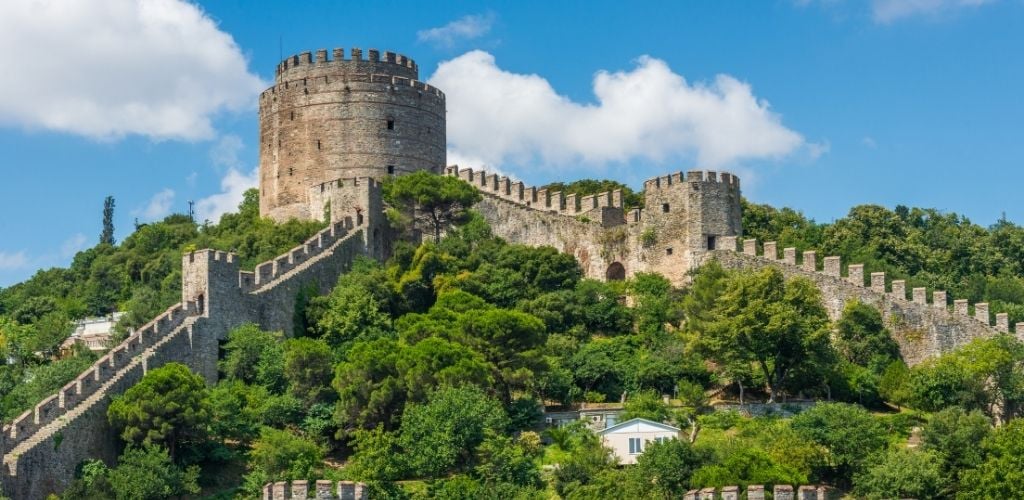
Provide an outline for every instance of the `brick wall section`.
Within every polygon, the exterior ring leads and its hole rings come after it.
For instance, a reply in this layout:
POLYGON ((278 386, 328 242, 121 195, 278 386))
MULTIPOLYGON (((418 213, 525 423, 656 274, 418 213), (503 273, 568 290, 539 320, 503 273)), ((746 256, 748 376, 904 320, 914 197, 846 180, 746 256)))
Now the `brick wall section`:
POLYGON ((418 80, 418 68, 413 60, 401 55, 372 49, 365 55, 358 49, 328 51, 322 49, 314 56, 308 52, 289 57, 278 66, 275 85, 263 92, 259 99, 260 139, 260 186, 261 214, 277 220, 319 218, 320 214, 308 212, 308 188, 336 179, 355 177, 381 178, 423 169, 440 173, 446 162, 445 95, 439 90, 418 80))
MULTIPOLYGON (((119 439, 107 424, 106 411, 111 396, 120 394, 139 381, 146 371, 170 362, 184 363, 211 383, 216 383, 218 346, 232 328, 251 321, 266 329, 292 333, 296 295, 303 287, 314 286, 322 293, 329 291, 358 255, 374 255, 368 230, 384 224, 377 193, 376 211, 367 212, 359 219, 356 214, 338 215, 329 227, 283 255, 257 266, 257 272, 239 271, 237 257, 229 253, 207 250, 192 252, 183 256, 182 283, 183 301, 138 330, 73 381, 3 428, 3 493, 13 498, 37 499, 62 490, 73 478, 76 467, 85 459, 98 458, 112 465, 120 451, 119 439)), ((371 184, 353 183, 345 189, 370 191, 371 184)))

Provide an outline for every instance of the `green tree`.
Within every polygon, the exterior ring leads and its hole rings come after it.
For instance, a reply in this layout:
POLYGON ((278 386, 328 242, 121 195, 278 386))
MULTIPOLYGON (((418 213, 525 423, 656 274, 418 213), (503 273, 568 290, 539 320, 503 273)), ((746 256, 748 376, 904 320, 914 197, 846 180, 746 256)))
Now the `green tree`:
POLYGON ((210 431, 212 435, 224 440, 236 440, 246 445, 258 437, 269 395, 264 387, 256 385, 247 385, 238 380, 225 380, 210 389, 210 431))
POLYGON ((281 430, 268 427, 263 427, 260 432, 260 437, 253 444, 250 454, 250 465, 253 469, 261 471, 271 480, 281 480, 300 479, 314 477, 321 466, 324 454, 323 448, 313 440, 293 434, 287 430, 281 430))
POLYGON ((825 478, 834 480, 841 485, 848 485, 854 473, 860 471, 868 457, 886 445, 886 433, 882 425, 860 406, 842 403, 820 403, 792 418, 792 427, 798 435, 823 446, 827 453, 827 468, 824 472, 825 478))
POLYGON ((916 451, 903 448, 894 448, 878 455, 867 464, 863 472, 857 474, 854 479, 855 492, 858 497, 870 499, 910 498, 921 499, 948 498, 948 488, 949 478, 942 470, 942 462, 937 454, 926 451, 916 451))
POLYGON ((464 219, 466 210, 481 199, 479 192, 469 184, 454 177, 436 175, 426 171, 418 171, 413 173, 392 178, 387 181, 383 188, 385 199, 394 206, 400 206, 410 212, 415 211, 419 220, 429 225, 432 230, 435 242, 439 242, 445 228, 464 219))
POLYGON ((676 439, 672 439, 662 443, 650 443, 638 458, 636 464, 629 470, 628 475, 632 489, 637 498, 650 498, 673 499, 678 498, 681 492, 686 491, 691 477, 695 470, 701 466, 705 458, 688 443, 676 439))
POLYGON ((295 396, 309 405, 327 400, 332 394, 330 387, 333 369, 331 349, 325 342, 308 338, 289 339, 284 345, 284 376, 288 383, 288 390, 295 396))
POLYGON ((102 223, 102 231, 98 243, 112 246, 115 244, 113 219, 115 204, 115 199, 111 196, 107 196, 104 200, 102 223))
POLYGON ((982 450, 977 446, 991 434, 991 426, 988 418, 978 410, 968 412, 958 407, 951 407, 933 414, 924 428, 921 435, 925 449, 936 452, 943 460, 944 470, 949 477, 956 477, 961 471, 979 465, 983 459, 982 450))
POLYGON ((511 402, 513 391, 527 386, 538 373, 546 369, 543 358, 538 350, 544 345, 547 337, 543 322, 534 316, 516 311, 500 309, 491 309, 480 313, 462 315, 459 321, 460 329, 455 338, 481 354, 494 367, 493 376, 504 402, 511 402))
POLYGON ((836 332, 835 345, 838 352, 848 361, 857 365, 866 367, 873 364, 880 369, 888 365, 890 361, 899 358, 899 350, 889 331, 885 328, 881 314, 876 308, 855 300, 847 303, 844 307, 842 315, 836 324, 836 332))
POLYGON ((130 447, 119 457, 118 466, 108 472, 109 482, 117 500, 148 500, 167 499, 189 494, 197 494, 201 491, 198 484, 199 468, 194 465, 183 470, 174 464, 168 452, 159 446, 146 445, 142 447, 130 447))
POLYGON ((371 430, 358 429, 352 433, 352 440, 354 452, 346 468, 354 479, 362 481, 394 481, 402 478, 407 471, 406 456, 401 448, 398 434, 394 432, 386 432, 381 425, 371 430))
POLYGON ((542 486, 540 472, 535 460, 538 456, 539 449, 524 445, 520 440, 515 440, 510 437, 499 434, 490 433, 481 443, 477 449, 476 464, 474 474, 486 484, 492 485, 506 483, 522 486, 537 487, 542 486))
POLYGON ((657 392, 648 390, 629 395, 624 405, 624 410, 620 418, 623 422, 634 418, 643 418, 657 422, 667 422, 671 417, 671 413, 668 406, 657 392))
POLYGON ((249 323, 238 327, 229 332, 227 341, 224 346, 225 356, 220 362, 220 368, 226 379, 237 379, 249 384, 259 384, 274 392, 281 390, 285 386, 283 359, 283 349, 280 333, 264 332, 256 324, 249 323))
POLYGON ((208 393, 203 378, 191 372, 185 364, 169 363, 150 371, 135 385, 111 401, 107 413, 111 426, 118 431, 122 439, 130 444, 157 445, 167 446, 172 457, 181 444, 196 444, 204 438, 209 417, 208 393))
POLYGON ((775 402, 778 391, 792 371, 802 365, 823 366, 830 364, 831 352, 827 328, 828 320, 820 298, 820 293, 810 281, 798 278, 787 282, 776 268, 767 268, 759 272, 734 276, 728 282, 714 310, 714 320, 707 323, 703 331, 699 331, 701 348, 714 359, 728 365, 743 362, 755 363, 770 388, 770 402, 775 402))
POLYGON ((400 442, 407 455, 411 469, 420 477, 436 477, 470 463, 478 447, 488 433, 503 433, 508 425, 508 418, 498 401, 490 397, 478 388, 468 386, 456 388, 442 388, 433 393, 425 404, 408 404, 402 417, 400 442))
POLYGON ((978 466, 963 471, 960 477, 959 488, 957 498, 971 499, 978 498, 1024 498, 1024 420, 1016 419, 997 429, 980 444, 985 458, 978 466))

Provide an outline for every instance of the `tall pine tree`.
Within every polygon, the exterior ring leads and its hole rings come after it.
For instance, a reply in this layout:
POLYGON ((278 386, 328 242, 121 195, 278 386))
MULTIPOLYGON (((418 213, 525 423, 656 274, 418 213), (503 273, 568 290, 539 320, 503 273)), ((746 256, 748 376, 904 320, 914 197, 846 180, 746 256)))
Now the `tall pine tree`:
POLYGON ((100 244, 104 244, 115 245, 114 235, 113 216, 115 204, 114 198, 111 196, 107 196, 104 201, 103 216, 103 228, 100 237, 100 244))

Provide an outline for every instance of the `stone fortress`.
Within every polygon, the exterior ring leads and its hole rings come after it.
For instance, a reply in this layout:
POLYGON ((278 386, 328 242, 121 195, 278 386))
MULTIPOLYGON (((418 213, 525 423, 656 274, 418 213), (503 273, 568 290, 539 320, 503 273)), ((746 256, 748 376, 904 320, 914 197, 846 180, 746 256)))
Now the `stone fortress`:
MULTIPOLYGON (((866 285, 864 265, 843 265, 837 256, 818 260, 816 252, 784 248, 780 259, 776 243, 741 240, 740 179, 727 173, 692 171, 646 180, 644 207, 625 207, 620 191, 580 197, 528 186, 509 178, 445 165, 445 94, 418 80, 418 67, 409 57, 369 49, 365 60, 360 49, 319 51, 291 56, 278 65, 275 85, 260 95, 260 214, 279 220, 293 218, 326 220, 328 227, 288 252, 244 272, 233 254, 212 250, 190 252, 182 260, 182 301, 142 327, 71 382, 6 425, 0 435, 2 493, 13 498, 43 498, 68 486, 82 460, 99 457, 112 465, 119 451, 119 439, 107 423, 106 412, 111 396, 123 393, 149 370, 170 362, 182 362, 215 384, 219 346, 232 328, 247 322, 291 335, 298 291, 313 287, 326 294, 357 256, 386 259, 392 237, 384 212, 380 184, 386 177, 422 170, 458 177, 479 189, 483 199, 476 207, 498 235, 514 243, 551 246, 576 257, 587 277, 619 281, 640 272, 659 272, 678 285, 686 284, 688 271, 713 258, 732 269, 755 270, 774 265, 788 277, 803 276, 817 283, 830 316, 836 319, 847 301, 856 299, 880 308, 908 363, 913 364, 977 338, 1010 331, 1006 315, 1000 314, 991 326, 987 304, 975 304, 973 317, 965 300, 955 300, 951 309, 944 291, 932 291, 933 303, 927 303, 927 289, 914 288, 908 301, 905 282, 872 272, 866 285)), ((1024 324, 1016 324, 1016 332, 1024 335, 1024 324)))

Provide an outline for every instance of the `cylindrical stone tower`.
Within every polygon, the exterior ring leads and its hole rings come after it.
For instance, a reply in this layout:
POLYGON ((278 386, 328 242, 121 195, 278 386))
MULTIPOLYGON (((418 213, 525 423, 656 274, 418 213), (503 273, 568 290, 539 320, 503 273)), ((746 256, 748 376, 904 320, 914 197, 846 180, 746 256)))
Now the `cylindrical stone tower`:
POLYGON ((445 96, 441 91, 417 80, 419 69, 413 60, 403 55, 370 49, 365 60, 361 49, 352 48, 347 59, 343 49, 335 48, 330 56, 325 48, 292 56, 278 64, 275 84, 260 95, 260 214, 278 220, 315 218, 321 215, 309 205, 308 189, 325 182, 354 177, 380 178, 421 170, 441 173, 446 161, 445 96))

